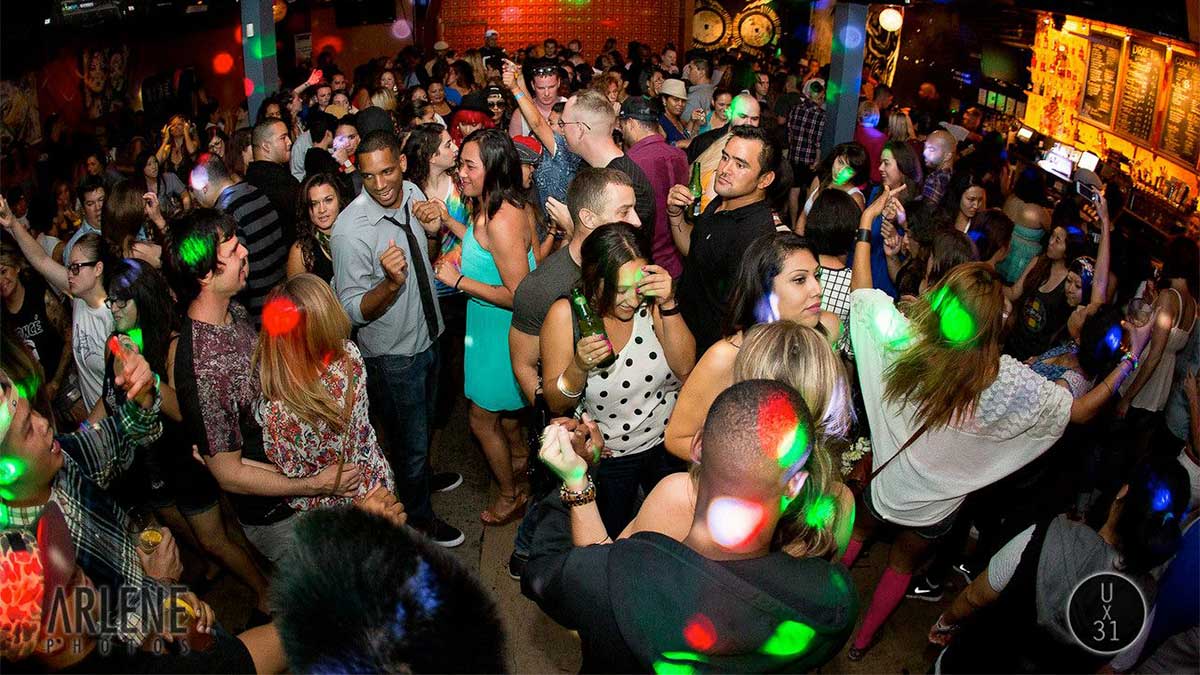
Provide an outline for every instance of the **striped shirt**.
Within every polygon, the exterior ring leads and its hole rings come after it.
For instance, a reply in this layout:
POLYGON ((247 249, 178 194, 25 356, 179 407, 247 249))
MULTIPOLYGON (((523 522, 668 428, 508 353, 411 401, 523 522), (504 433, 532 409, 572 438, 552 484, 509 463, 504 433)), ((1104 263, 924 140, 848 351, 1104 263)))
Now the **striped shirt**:
MULTIPOLYGON (((135 401, 127 401, 116 414, 73 433, 55 436, 63 455, 63 465, 52 481, 50 498, 60 506, 76 549, 76 560, 98 589, 107 588, 114 593, 121 589, 137 589, 137 599, 129 598, 127 609, 115 626, 119 638, 126 643, 140 644, 160 622, 159 611, 153 617, 145 614, 160 608, 167 592, 159 583, 145 575, 126 526, 130 514, 108 491, 117 476, 131 465, 136 448, 150 445, 161 436, 162 427, 158 412, 162 397, 157 396, 151 410, 144 410, 135 401)), ((24 507, 10 506, 10 526, 35 532, 45 504, 24 507)))
POLYGON ((243 182, 228 186, 219 196, 216 206, 236 219, 238 238, 247 249, 249 270, 246 285, 236 299, 248 309, 256 328, 260 327, 262 309, 269 291, 286 278, 286 262, 288 251, 284 237, 280 216, 265 194, 250 184, 243 182))

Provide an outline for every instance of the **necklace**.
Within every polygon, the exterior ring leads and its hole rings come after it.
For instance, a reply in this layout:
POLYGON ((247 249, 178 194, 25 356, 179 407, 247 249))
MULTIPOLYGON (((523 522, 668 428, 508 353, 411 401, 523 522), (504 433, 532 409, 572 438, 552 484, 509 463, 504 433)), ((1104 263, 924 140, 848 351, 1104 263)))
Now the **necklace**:
POLYGON ((317 230, 315 234, 318 245, 324 255, 327 259, 331 260, 330 244, 331 234, 317 230))

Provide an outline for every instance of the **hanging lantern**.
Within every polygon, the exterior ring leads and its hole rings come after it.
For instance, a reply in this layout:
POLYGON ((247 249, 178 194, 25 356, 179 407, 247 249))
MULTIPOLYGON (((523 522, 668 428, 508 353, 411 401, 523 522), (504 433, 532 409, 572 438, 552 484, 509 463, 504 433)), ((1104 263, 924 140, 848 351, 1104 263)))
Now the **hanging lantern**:
POLYGON ((880 26, 885 30, 891 32, 897 31, 901 28, 903 20, 903 15, 899 10, 893 7, 887 7, 881 11, 878 18, 880 26))

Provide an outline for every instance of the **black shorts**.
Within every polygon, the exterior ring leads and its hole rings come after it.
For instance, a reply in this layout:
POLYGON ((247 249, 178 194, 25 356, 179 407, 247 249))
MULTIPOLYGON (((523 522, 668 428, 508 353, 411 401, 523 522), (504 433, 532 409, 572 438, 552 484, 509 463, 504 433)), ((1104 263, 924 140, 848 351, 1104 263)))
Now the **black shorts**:
POLYGON ((207 467, 196 460, 192 455, 191 447, 184 442, 181 435, 165 434, 156 445, 160 457, 156 467, 150 472, 148 502, 154 508, 163 508, 175 505, 184 516, 191 516, 206 512, 218 504, 220 488, 207 467))
POLYGON ((913 527, 894 524, 881 516, 872 503, 871 487, 869 482, 862 495, 863 503, 873 517, 878 521, 892 526, 911 530, 923 539, 932 540, 937 540, 949 533, 962 509, 961 504, 953 513, 939 521, 930 525, 919 527, 913 527))

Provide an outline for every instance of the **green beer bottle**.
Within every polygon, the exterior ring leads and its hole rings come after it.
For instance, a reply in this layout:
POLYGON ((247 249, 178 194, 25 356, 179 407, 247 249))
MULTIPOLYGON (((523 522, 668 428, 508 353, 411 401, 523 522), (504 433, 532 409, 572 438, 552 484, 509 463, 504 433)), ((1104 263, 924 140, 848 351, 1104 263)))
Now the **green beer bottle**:
POLYGON ((579 324, 581 338, 596 335, 604 336, 610 347, 610 354, 600 362, 596 364, 596 368, 603 369, 612 365, 617 358, 607 337, 602 318, 593 312, 580 287, 576 286, 571 292, 571 305, 579 324))
POLYGON ((693 196, 693 200, 690 214, 693 219, 698 218, 702 212, 702 204, 703 188, 701 182, 701 171, 700 162, 697 161, 692 164, 692 169, 690 183, 690 189, 693 196))

